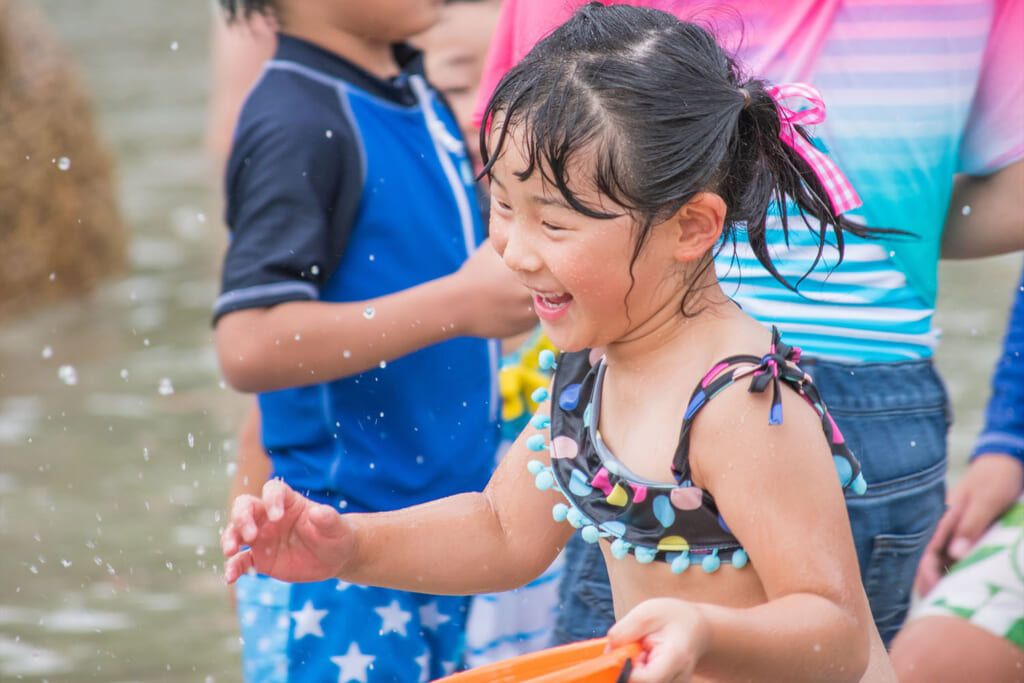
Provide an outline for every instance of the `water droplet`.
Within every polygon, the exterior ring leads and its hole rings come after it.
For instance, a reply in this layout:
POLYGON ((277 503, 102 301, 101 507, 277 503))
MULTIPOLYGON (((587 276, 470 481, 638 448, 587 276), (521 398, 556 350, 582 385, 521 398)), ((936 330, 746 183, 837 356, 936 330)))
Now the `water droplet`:
POLYGON ((891 258, 895 257, 896 252, 894 251, 890 251, 888 255, 891 258))
POLYGON ((144 447, 143 450, 143 456, 144 460, 148 462, 150 458, 150 454, 149 453, 148 448, 144 447))
POLYGON ((375 315, 375 308, 371 305, 369 305, 364 308, 363 315, 364 319, 372 319, 375 315))
POLYGON ((173 571, 173 562, 169 561, 165 563, 165 565, 167 569, 173 571))
POLYGON ((67 568, 72 566, 72 561, 67 559, 62 559, 61 562, 63 566, 63 567, 67 568))
POLYGON ((962 215, 966 216, 970 215, 971 211, 971 209, 970 205, 964 205, 961 210, 962 215))
POLYGON ((45 359, 51 358, 53 354, 53 350, 51 346, 48 345, 43 347, 42 352, 42 357, 45 359))
POLYGON ((916 447, 916 442, 917 441, 913 440, 910 442, 910 446, 912 447, 916 447))
MULTIPOLYGON (((194 448, 195 442, 195 438, 194 436, 190 431, 187 436, 187 438, 188 444, 190 448, 194 448)), ((184 462, 183 465, 184 467, 184 462)))
POLYGON ((51 272, 49 275, 49 280, 51 281, 55 281, 56 277, 56 273, 55 272, 51 272))
POLYGON ((374 254, 370 254, 368 258, 370 262, 375 260, 375 258, 374 254))
POLYGON ((170 49, 173 51, 177 51, 179 48, 179 43, 176 41, 172 41, 170 45, 170 49))
POLYGON ((387 363, 385 360, 381 360, 379 364, 379 367, 382 369, 386 368, 387 364, 387 363))
POLYGON ((67 171, 70 167, 71 163, 70 159, 67 157, 60 157, 57 162, 57 166, 59 170, 63 171, 67 171))
POLYGON ((328 138, 332 138, 333 136, 333 131, 329 129, 328 128, 325 132, 325 136, 328 138))
POLYGON ((61 365, 58 371, 58 376, 66 385, 73 386, 77 385, 78 381, 77 370, 71 365, 61 365))
POLYGON ((170 395, 174 393, 174 388, 172 383, 170 379, 165 377, 160 379, 158 386, 158 393, 162 396, 166 396, 170 395))
POLYGON ((197 222, 201 223, 205 223, 206 221, 206 217, 204 213, 201 212, 197 214, 196 218, 197 222))
POLYGON ((123 380, 127 380, 129 376, 129 372, 127 368, 122 368, 120 372, 120 376, 123 380))
POLYGON ((310 273, 314 276, 318 276, 320 272, 320 268, 317 264, 313 264, 310 268, 310 273))
POLYGON ((343 352, 343 357, 346 358, 350 358, 351 356, 351 351, 347 349, 346 348, 343 352))
POLYGON ((296 333, 293 338, 297 341, 301 339, 301 338, 300 334, 296 333))
POLYGON ((143 344, 145 347, 149 347, 150 345, 150 341, 148 338, 144 338, 143 343, 143 344))

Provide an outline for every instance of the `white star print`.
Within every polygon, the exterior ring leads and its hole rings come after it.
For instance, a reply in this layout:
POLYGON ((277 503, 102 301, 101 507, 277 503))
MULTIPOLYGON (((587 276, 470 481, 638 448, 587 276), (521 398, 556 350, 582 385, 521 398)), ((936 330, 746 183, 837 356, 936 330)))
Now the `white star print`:
POLYGON ((347 683, 354 680, 360 683, 367 683, 367 670, 372 667, 375 656, 362 654, 356 642, 352 642, 344 656, 329 657, 331 661, 340 668, 338 683, 347 683))
POLYGON ((419 608, 419 615, 422 626, 430 629, 436 631, 440 625, 451 620, 451 617, 438 611, 436 600, 429 603, 419 608))
POLYGON ((420 667, 420 675, 418 683, 428 683, 429 680, 430 668, 429 664, 430 660, 430 653, 429 649, 425 649, 422 655, 414 659, 415 663, 420 667))
POLYGON ((295 621, 294 639, 298 640, 308 635, 312 635, 323 638, 324 636, 320 623, 323 618, 328 614, 328 610, 315 610, 312 601, 307 600, 301 610, 291 612, 291 616, 295 621))
POLYGON ((402 610, 398 600, 393 600, 388 606, 375 608, 373 609, 381 618, 382 624, 380 633, 395 632, 402 636, 407 636, 407 624, 412 618, 412 613, 402 610))

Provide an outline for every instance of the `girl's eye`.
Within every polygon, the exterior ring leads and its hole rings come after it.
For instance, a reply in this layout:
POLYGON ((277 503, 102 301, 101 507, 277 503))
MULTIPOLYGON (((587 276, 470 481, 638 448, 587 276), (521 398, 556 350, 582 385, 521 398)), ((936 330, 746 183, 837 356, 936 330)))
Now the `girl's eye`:
POLYGON ((511 207, 510 205, 495 198, 494 202, 497 207, 503 211, 511 211, 511 207))
POLYGON ((543 225, 547 230, 554 231, 560 231, 564 230, 564 228, 544 221, 543 225))

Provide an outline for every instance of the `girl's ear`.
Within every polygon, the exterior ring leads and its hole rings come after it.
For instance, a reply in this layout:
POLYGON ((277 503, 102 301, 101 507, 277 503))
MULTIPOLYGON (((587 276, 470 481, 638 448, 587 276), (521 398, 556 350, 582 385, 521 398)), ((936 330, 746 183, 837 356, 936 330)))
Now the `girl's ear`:
POLYGON ((675 231, 673 254, 677 261, 686 262, 697 260, 706 254, 720 240, 727 210, 725 203, 719 195, 711 192, 702 192, 694 197, 677 212, 670 221, 675 231))

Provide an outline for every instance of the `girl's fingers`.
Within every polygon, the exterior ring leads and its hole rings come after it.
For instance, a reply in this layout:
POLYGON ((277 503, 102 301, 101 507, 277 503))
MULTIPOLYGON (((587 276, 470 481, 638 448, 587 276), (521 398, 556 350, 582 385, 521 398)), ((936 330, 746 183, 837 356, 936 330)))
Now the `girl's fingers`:
POLYGON ((222 551, 224 555, 229 557, 237 553, 240 547, 240 543, 239 536, 233 524, 229 522, 222 533, 220 542, 222 551))
POLYGON ((225 581, 229 584, 233 583, 241 576, 250 570, 254 565, 254 560, 251 549, 248 549, 229 558, 225 565, 224 576, 225 581))
POLYGON ((259 525, 265 517, 263 502, 259 499, 249 494, 245 494, 236 498, 232 506, 231 522, 242 540, 247 543, 255 539, 258 534, 259 525))
POLYGON ((286 483, 279 479, 272 479, 267 481, 264 485, 262 493, 262 499, 267 511, 268 520, 275 521, 279 520, 283 517, 286 506, 296 494, 286 483))
POLYGON ((657 601, 647 601, 638 605, 631 610, 620 620, 612 626, 607 635, 610 648, 617 648, 635 642, 642 642, 644 637, 659 629, 664 621, 653 603, 657 601))

